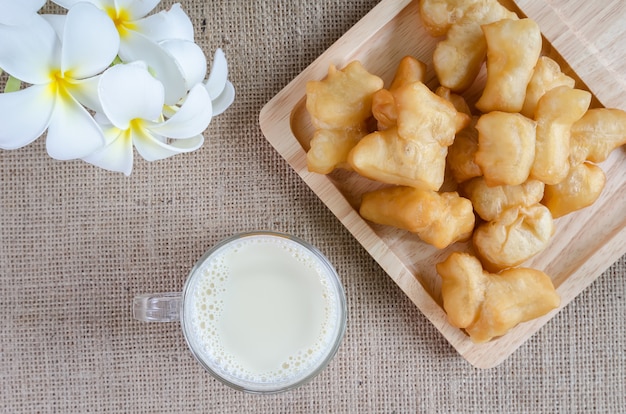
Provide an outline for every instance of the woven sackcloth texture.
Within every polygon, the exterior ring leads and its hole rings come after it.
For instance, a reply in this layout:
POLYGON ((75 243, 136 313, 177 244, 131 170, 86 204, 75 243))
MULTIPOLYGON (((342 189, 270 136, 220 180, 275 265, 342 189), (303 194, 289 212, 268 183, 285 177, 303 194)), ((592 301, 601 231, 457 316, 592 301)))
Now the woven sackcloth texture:
MULTIPOLYGON (((611 413, 626 412, 626 255, 610 266, 602 275, 498 367, 486 371, 472 367, 449 344, 264 138, 259 126, 259 111, 268 101, 377 4, 377 0, 210 0, 181 0, 195 27, 196 41, 209 56, 222 47, 229 62, 229 77, 238 92, 234 104, 208 126, 203 147, 194 152, 151 163, 136 156, 132 176, 108 172, 80 161, 55 161, 46 154, 45 137, 15 151, 0 151, 0 309, 4 316, 0 319, 0 413, 389 413, 611 413), (341 276, 348 299, 348 324, 345 339, 333 361, 319 376, 305 386, 283 394, 260 396, 233 391, 209 376, 191 356, 178 323, 142 323, 131 318, 131 298, 140 293, 180 291, 192 264, 214 243, 234 233, 259 229, 287 232, 311 242, 329 257, 341 276)), ((61 8, 47 3, 44 12, 62 12, 61 8)), ((163 1, 158 8, 168 8, 174 1, 163 1)))

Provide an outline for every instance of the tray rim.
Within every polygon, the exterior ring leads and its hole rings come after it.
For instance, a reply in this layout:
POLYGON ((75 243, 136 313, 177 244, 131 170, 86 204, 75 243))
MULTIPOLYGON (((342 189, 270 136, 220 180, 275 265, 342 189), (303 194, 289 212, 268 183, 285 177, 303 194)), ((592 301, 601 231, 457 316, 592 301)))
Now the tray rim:
MULTIPOLYGON (((338 66, 346 65, 350 59, 344 58, 375 34, 371 27, 379 29, 384 26, 415 0, 383 0, 362 18, 293 79, 260 110, 259 119, 261 130, 268 141, 374 259, 465 360, 477 368, 492 368, 502 363, 615 262, 626 253, 626 227, 617 230, 607 237, 608 242, 591 253, 590 257, 603 257, 602 261, 587 260, 558 286, 557 290, 561 298, 561 306, 538 319, 518 325, 506 335, 486 344, 475 344, 459 329, 449 324, 445 312, 407 267, 402 264, 395 254, 355 210, 328 176, 309 172, 306 166, 306 153, 291 130, 291 117, 293 109, 302 99, 304 95, 293 91, 304 91, 307 80, 323 78, 327 73, 329 58, 333 57, 332 62, 338 66), (331 196, 336 198, 332 207, 325 200, 331 196), (284 138, 285 129, 289 136, 284 138)), ((594 93, 593 87, 587 84, 590 91, 594 93)))

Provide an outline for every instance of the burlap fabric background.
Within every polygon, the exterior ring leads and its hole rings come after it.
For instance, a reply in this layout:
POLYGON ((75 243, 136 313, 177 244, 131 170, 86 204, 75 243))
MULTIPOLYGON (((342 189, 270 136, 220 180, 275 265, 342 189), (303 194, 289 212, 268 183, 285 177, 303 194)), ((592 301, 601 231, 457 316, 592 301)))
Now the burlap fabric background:
POLYGON ((168 413, 206 412, 225 413, 344 413, 523 412, 531 413, 626 412, 626 255, 500 366, 490 370, 474 369, 458 355, 264 139, 257 122, 261 107, 378 2, 374 0, 339 0, 181 1, 194 23, 198 42, 210 56, 218 46, 226 52, 237 93, 236 103, 213 121, 206 133, 206 144, 197 152, 150 164, 138 159, 131 177, 110 173, 79 161, 57 162, 46 156, 43 138, 18 151, 0 151, 0 378, 0 413, 85 413, 89 412, 168 413), (206 374, 188 352, 178 324, 147 324, 132 320, 130 306, 134 294, 180 290, 190 267, 209 246, 234 232, 267 228, 292 233, 318 246, 333 261, 343 280, 349 303, 349 320, 345 341, 330 366, 316 380, 293 392, 269 396, 247 395, 228 389, 206 374))

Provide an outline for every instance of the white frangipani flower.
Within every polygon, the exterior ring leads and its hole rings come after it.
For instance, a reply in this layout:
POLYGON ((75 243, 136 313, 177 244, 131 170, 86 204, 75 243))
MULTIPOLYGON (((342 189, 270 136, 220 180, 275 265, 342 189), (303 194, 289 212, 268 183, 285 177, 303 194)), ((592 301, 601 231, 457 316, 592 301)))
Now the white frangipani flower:
POLYGON ((194 31, 190 20, 178 3, 168 10, 149 15, 161 0, 52 0, 68 9, 67 14, 39 14, 46 0, 0 0, 0 74, 8 72, 5 93, 0 93, 0 149, 14 149, 23 147, 47 132, 46 147, 50 156, 57 159, 82 159, 91 164, 130 175, 133 167, 134 150, 150 162, 197 149, 205 142, 202 134, 214 116, 223 112, 234 100, 234 87, 228 80, 228 66, 222 49, 217 50, 207 79, 207 60, 203 50, 194 42, 194 31))
POLYGON ((0 0, 0 9, 3 13, 0 13, 0 25, 6 25, 11 26, 24 24, 28 22, 39 10, 45 4, 46 0, 0 0))
POLYGON ((108 16, 90 3, 78 3, 68 11, 60 39, 52 27, 44 18, 37 14, 24 25, 16 26, 0 26, 0 66, 11 75, 32 86, 15 92, 0 94, 0 148, 13 149, 25 146, 47 131, 46 147, 50 156, 57 159, 71 159, 83 157, 103 145, 104 140, 102 132, 93 118, 81 103, 87 105, 97 102, 92 96, 95 91, 95 77, 111 64, 119 49, 119 35, 108 16))
POLYGON ((165 104, 174 106, 188 92, 185 74, 167 48, 160 45, 164 41, 181 40, 193 43, 194 37, 193 26, 190 19, 177 2, 168 10, 147 16, 161 0, 54 0, 54 2, 68 9, 80 2, 89 2, 106 12, 114 23, 120 35, 120 43, 119 56, 123 62, 145 61, 157 79, 161 80, 165 87, 165 104))
POLYGON ((106 146, 84 158, 84 161, 105 169, 130 175, 133 167, 133 145, 142 157, 149 161, 163 159, 180 153, 194 151, 202 145, 204 140, 202 133, 210 123, 212 116, 212 109, 210 96, 202 84, 198 83, 193 86, 179 108, 169 119, 165 119, 162 112, 165 101, 165 96, 163 84, 151 75, 146 65, 139 61, 127 64, 119 64, 107 70, 100 78, 98 86, 103 112, 96 117, 100 123, 105 136, 106 146))

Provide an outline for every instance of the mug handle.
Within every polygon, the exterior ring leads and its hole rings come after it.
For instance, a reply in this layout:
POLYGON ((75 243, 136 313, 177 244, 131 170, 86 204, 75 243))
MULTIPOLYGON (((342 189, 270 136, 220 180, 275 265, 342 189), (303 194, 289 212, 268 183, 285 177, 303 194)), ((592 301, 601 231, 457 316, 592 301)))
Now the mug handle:
POLYGON ((138 320, 148 322, 173 322, 180 321, 181 308, 182 302, 182 294, 179 292, 166 292, 168 293, 147 294, 136 296, 133 300, 133 317, 138 320))

